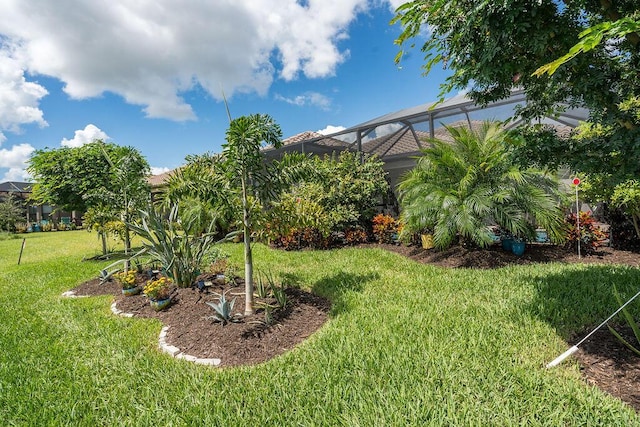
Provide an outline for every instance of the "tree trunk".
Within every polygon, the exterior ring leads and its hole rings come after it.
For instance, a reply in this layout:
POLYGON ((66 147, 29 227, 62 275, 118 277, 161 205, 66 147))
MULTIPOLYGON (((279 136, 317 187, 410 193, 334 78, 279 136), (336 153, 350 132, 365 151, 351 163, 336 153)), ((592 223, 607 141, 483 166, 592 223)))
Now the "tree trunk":
POLYGON ((253 272, 252 253, 250 237, 250 221, 246 187, 246 180, 244 176, 241 178, 242 190, 243 218, 244 248, 245 268, 245 316, 251 315, 254 313, 253 302, 253 294, 254 290, 253 277, 253 272))
POLYGON ((633 222, 634 227, 636 232, 637 237, 640 239, 640 227, 638 223, 638 215, 636 214, 631 214, 631 215, 633 222))
POLYGON ((107 255, 107 247, 106 236, 105 232, 100 234, 102 246, 102 251, 103 255, 107 255))
POLYGON ((129 227, 128 227, 125 222, 124 239, 124 247, 125 245, 124 251, 127 256, 131 250, 130 232, 129 227))

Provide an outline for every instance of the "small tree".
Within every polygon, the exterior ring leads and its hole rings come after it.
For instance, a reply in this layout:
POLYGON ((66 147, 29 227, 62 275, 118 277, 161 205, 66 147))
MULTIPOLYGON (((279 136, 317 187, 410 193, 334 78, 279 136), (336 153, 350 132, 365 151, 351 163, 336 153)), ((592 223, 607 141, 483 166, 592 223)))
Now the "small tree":
POLYGON ((266 145, 270 145, 276 148, 280 148, 282 132, 278 124, 268 115, 255 114, 232 119, 226 134, 226 142, 223 146, 223 154, 226 174, 229 182, 239 187, 242 207, 242 230, 244 234, 245 278, 245 315, 250 315, 254 313, 253 304, 253 264, 251 242, 251 235, 253 231, 252 211, 260 200, 260 196, 266 194, 265 189, 271 179, 267 172, 261 150, 266 145))
POLYGON ((92 206, 101 206, 100 211, 111 210, 119 221, 123 224, 122 237, 125 247, 125 255, 131 250, 130 236, 130 229, 128 225, 137 211, 148 205, 150 194, 150 190, 146 178, 149 174, 149 167, 147 162, 137 150, 131 147, 122 147, 116 155, 110 154, 103 146, 103 153, 110 167, 110 185, 98 188, 88 193, 85 197, 92 206))
POLYGON ((88 209, 84 216, 84 220, 88 232, 95 231, 101 241, 102 247, 102 254, 105 255, 108 253, 107 240, 108 235, 114 233, 115 229, 114 224, 118 219, 117 213, 109 206, 105 204, 96 205, 88 209))
MULTIPOLYGON (((125 225, 130 221, 130 217, 137 209, 146 206, 149 195, 149 190, 146 181, 150 168, 143 156, 132 147, 123 147, 97 140, 81 147, 37 150, 31 157, 28 169, 36 181, 31 198, 37 202, 50 204, 64 210, 86 212, 93 208, 93 215, 100 217, 99 224, 105 224, 105 214, 115 212, 115 216, 125 225)), ((126 225, 123 235, 127 253, 130 246, 126 225)), ((103 239, 103 250, 107 247, 103 239)))
POLYGON ((11 194, 10 194, 0 202, 0 231, 5 231, 10 232, 15 230, 15 223, 21 220, 22 216, 22 209, 20 205, 18 200, 11 194))

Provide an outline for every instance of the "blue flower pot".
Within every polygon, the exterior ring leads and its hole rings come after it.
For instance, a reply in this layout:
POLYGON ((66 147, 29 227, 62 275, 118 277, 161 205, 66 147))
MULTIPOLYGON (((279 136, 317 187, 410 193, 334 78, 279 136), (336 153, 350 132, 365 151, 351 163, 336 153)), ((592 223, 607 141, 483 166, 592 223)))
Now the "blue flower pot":
POLYGON ((525 251, 526 243, 523 241, 512 241, 511 246, 512 253, 517 256, 521 256, 523 255, 525 251))
POLYGON ((154 310, 158 311, 162 310, 170 305, 172 299, 168 298, 167 299, 159 300, 150 300, 150 304, 154 309, 154 310))
POLYGON ((140 293, 142 289, 140 287, 136 286, 136 287, 125 289, 123 287, 122 291, 122 295, 123 294, 126 296, 131 296, 136 295, 140 293))
POLYGON ((512 249, 513 239, 509 238, 503 238, 501 242, 502 246, 502 248, 506 251, 512 251, 512 249))

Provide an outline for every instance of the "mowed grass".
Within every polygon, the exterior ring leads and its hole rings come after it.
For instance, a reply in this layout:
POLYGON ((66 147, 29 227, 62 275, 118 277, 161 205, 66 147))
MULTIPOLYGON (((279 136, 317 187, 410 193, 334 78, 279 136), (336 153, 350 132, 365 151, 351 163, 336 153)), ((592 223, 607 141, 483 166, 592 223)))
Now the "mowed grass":
MULTIPOLYGON (((640 277, 639 270, 625 267, 544 265, 511 267, 493 271, 449 270, 420 264, 378 249, 348 249, 320 252, 282 252, 255 245, 256 266, 332 299, 334 304, 329 322, 298 348, 262 365, 250 367, 218 369, 172 359, 156 350, 161 323, 152 320, 121 318, 110 313, 110 297, 64 299, 61 293, 90 278, 109 262, 82 261, 100 249, 95 235, 78 231, 29 234, 21 265, 17 265, 21 239, 0 241, 0 418, 2 425, 243 425, 266 426, 545 425, 640 425, 640 418, 627 405, 582 381, 577 364, 571 360, 550 371, 543 366, 567 348, 563 338, 601 321, 618 307, 610 290, 614 283, 625 296, 635 293, 640 277)), ((241 262, 241 245, 224 245, 235 261, 241 262)))

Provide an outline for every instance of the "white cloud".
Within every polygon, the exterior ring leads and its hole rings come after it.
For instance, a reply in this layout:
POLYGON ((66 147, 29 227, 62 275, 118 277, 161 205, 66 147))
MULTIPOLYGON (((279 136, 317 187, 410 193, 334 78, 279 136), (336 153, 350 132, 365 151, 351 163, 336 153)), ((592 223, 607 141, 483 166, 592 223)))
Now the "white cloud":
POLYGON ((0 180, 0 182, 14 181, 21 182, 32 182, 32 177, 28 174, 26 170, 22 168, 10 168, 4 175, 0 180))
POLYGON ((328 135, 342 131, 346 129, 346 128, 342 126, 338 126, 328 125, 323 129, 317 131, 317 132, 323 135, 328 135))
MULTIPOLYGON (((346 38, 349 25, 359 13, 380 2, 371 0, 239 0, 233 2, 156 0, 132 2, 128 0, 65 1, 64 5, 48 0, 3 0, 0 33, 16 47, 13 57, 20 61, 10 69, 55 77, 63 82, 65 92, 75 99, 94 97, 108 91, 121 95, 128 103, 141 105, 148 116, 182 120, 195 118, 192 108, 181 95, 198 84, 217 99, 221 99, 221 86, 229 98, 236 92, 254 92, 265 96, 275 77, 291 80, 303 75, 309 79, 335 75, 336 67, 348 58, 349 51, 340 50, 339 42, 346 38)), ((43 124, 42 116, 34 103, 47 93, 39 85, 28 87, 26 81, 19 93, 31 93, 27 107, 35 107, 35 111, 25 111, 30 120, 43 124)), ((3 73, 0 77, 3 84, 11 80, 3 73)))
POLYGON ((31 178, 25 169, 28 161, 35 148, 29 144, 24 143, 22 144, 15 145, 9 149, 0 149, 0 168, 8 168, 9 170, 5 174, 1 181, 19 181, 28 180, 31 178))
POLYGON ((3 130, 18 133, 21 125, 33 123, 43 127, 48 125, 43 117, 43 113, 39 106, 39 101, 49 92, 42 86, 33 82, 28 82, 25 78, 22 61, 16 55, 17 46, 4 43, 0 36, 0 144, 6 140, 3 130))
POLYGON ((109 140, 110 138, 107 134, 93 124, 89 124, 82 130, 75 130, 74 138, 70 140, 65 138, 61 141, 61 145, 67 147, 79 147, 92 142, 97 139, 105 141, 109 140))
POLYGON ((152 175, 159 175, 172 170, 171 168, 165 167, 153 167, 153 165, 150 169, 152 175))
POLYGON ((395 12, 399 6, 409 2, 406 0, 388 0, 391 12, 395 13, 395 12))
POLYGON ((296 96, 292 98, 288 98, 278 94, 275 95, 275 99, 294 105, 303 107, 306 106, 314 106, 319 108, 323 110, 329 110, 331 105, 331 100, 326 96, 316 92, 307 92, 303 94, 296 96))

